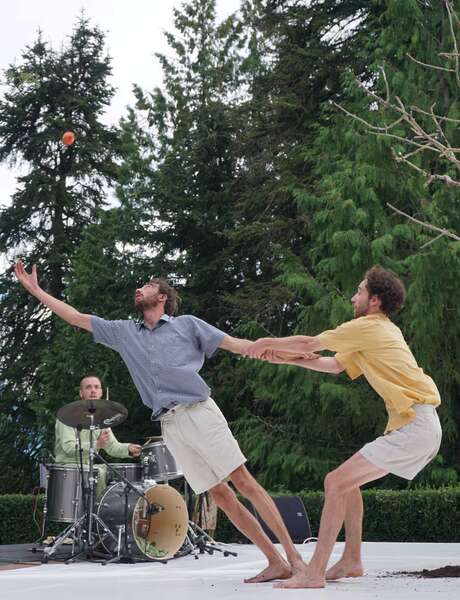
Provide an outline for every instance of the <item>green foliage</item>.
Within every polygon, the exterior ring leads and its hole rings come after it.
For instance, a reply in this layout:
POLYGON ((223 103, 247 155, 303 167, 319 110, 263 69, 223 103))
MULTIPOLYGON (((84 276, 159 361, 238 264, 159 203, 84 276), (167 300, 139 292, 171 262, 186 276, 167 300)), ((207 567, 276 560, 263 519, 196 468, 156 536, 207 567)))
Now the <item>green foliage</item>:
MULTIPOLYGON (((113 88, 106 82, 111 73, 110 60, 105 54, 103 34, 81 16, 67 44, 56 52, 39 36, 35 43, 26 49, 18 63, 7 68, 4 82, 5 92, 0 103, 0 161, 21 162, 25 174, 18 178, 18 186, 10 205, 0 210, 0 250, 12 262, 19 257, 25 258, 27 265, 38 263, 39 276, 44 289, 58 298, 64 298, 65 279, 71 272, 72 256, 81 239, 83 228, 94 219, 98 209, 106 203, 106 185, 114 177, 117 146, 117 133, 101 123, 102 114, 112 98, 113 88), (75 130, 77 140, 73 146, 64 147, 60 140, 62 133, 68 129, 75 130)), ((46 388, 47 384, 43 361, 55 338, 55 322, 48 311, 20 289, 8 268, 0 277, 0 360, 1 402, 0 429, 3 444, 0 449, 4 489, 10 491, 30 490, 34 461, 44 442, 48 420, 43 408, 47 406, 46 388), (10 464, 17 464, 24 478, 6 476, 10 464)))
MULTIPOLYGON (((0 499, 0 544, 11 544, 30 543, 40 538, 42 531, 43 508, 44 504, 44 495, 1 494, 0 499)), ((64 529, 64 523, 48 523, 46 530, 46 535, 55 535, 64 529)))
MULTIPOLYGON (((460 536, 460 487, 442 487, 438 489, 426 489, 388 490, 368 489, 363 491, 364 509, 363 541, 394 542, 431 542, 458 543, 460 536)), ((323 492, 304 491, 296 493, 304 503, 311 526, 313 536, 317 536, 324 497, 323 492)), ((216 540, 228 542, 246 542, 245 538, 236 530, 223 513, 219 512, 216 540)))
MULTIPOLYGON (((335 108, 337 104, 378 128, 393 121, 395 116, 369 99, 361 86, 385 95, 387 89, 379 67, 384 64, 389 88, 407 107, 416 103, 428 111, 433 102, 454 119, 459 117, 458 95, 451 74, 420 68, 407 54, 429 64, 448 38, 442 3, 426 2, 322 0, 300 3, 295 0, 246 0, 239 15, 217 24, 213 0, 191 0, 175 11, 175 33, 168 33, 169 54, 157 56, 163 68, 164 86, 150 91, 135 87, 136 104, 121 122, 119 135, 99 124, 100 111, 113 93, 104 80, 111 67, 101 55, 103 36, 80 21, 70 45, 62 54, 52 53, 41 39, 25 53, 22 65, 8 70, 6 100, 0 107, 1 158, 21 157, 31 164, 30 178, 22 181, 11 208, 2 212, 0 250, 15 250, 22 243, 31 259, 39 259, 46 289, 85 312, 109 318, 131 318, 133 290, 150 275, 169 277, 182 294, 181 312, 191 312, 233 335, 252 339, 266 335, 317 334, 353 317, 349 300, 366 270, 377 262, 401 275, 408 288, 407 307, 396 319, 422 368, 438 383, 443 401, 439 410, 445 434, 440 455, 415 481, 422 486, 458 483, 459 428, 458 311, 455 302, 459 265, 458 244, 439 240, 425 247, 432 234, 389 211, 387 202, 438 226, 460 230, 459 194, 439 183, 426 187, 424 177, 393 158, 406 148, 401 141, 370 133, 364 125, 335 108), (59 76, 64 73, 71 56, 92 73, 88 90, 78 78, 69 96, 59 76), (102 184, 116 173, 119 205, 105 211, 102 184), (64 153, 55 140, 74 122, 79 124, 76 146, 64 153), (123 160, 113 167, 119 149, 123 160)), ((256 363, 220 352, 202 371, 260 481, 273 490, 320 489, 325 474, 384 430, 384 405, 365 381, 308 372, 299 368, 256 363)), ((0 375, 2 404, 0 466, 17 461, 24 488, 32 481, 29 459, 42 444, 52 448, 52 425, 57 408, 75 397, 82 374, 95 370, 109 387, 112 398, 129 406, 130 419, 115 432, 124 441, 138 441, 155 431, 120 358, 114 352, 93 344, 90 336, 57 321, 13 285, 9 272, 0 279, 3 342, 0 375)), ((420 153, 413 160, 428 173, 436 169, 443 158, 420 153)), ((403 481, 389 476, 376 484, 381 487, 402 487, 403 481)), ((19 489, 3 467, 3 488, 19 489)), ((458 128, 445 129, 458 148, 458 128)), ((396 136, 408 134, 401 122, 392 131, 396 136)))

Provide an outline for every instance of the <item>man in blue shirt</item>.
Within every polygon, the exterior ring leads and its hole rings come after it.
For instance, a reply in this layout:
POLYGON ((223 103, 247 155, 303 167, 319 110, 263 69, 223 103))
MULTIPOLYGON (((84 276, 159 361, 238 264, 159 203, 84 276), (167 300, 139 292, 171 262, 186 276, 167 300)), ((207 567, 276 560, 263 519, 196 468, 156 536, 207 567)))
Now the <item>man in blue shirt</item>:
POLYGON ((131 320, 108 321, 79 311, 46 293, 39 285, 35 265, 29 275, 20 260, 15 266, 15 274, 24 288, 57 315, 72 325, 92 332, 95 341, 116 350, 125 362, 144 403, 152 409, 152 418, 161 420, 164 440, 195 492, 199 493, 209 490, 218 506, 224 511, 237 528, 259 547, 268 560, 268 567, 246 582, 260 582, 287 578, 303 569, 302 558, 295 548, 273 500, 251 475, 244 464, 246 460, 230 431, 223 415, 209 395, 210 390, 198 373, 206 357, 211 357, 218 348, 238 354, 247 354, 253 342, 232 337, 192 315, 173 317, 176 307, 176 291, 161 279, 153 279, 137 290, 134 299, 136 307, 143 315, 142 324, 131 320), (232 482, 239 492, 249 499, 284 547, 289 563, 280 555, 253 515, 239 501, 227 481, 232 482))

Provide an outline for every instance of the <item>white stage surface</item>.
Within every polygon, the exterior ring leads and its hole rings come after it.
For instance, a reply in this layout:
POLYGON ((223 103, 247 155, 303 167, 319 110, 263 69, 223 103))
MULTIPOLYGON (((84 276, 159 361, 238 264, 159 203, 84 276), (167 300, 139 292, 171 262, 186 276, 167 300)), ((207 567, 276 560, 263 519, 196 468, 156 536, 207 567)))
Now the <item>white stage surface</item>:
MULTIPOLYGON (((220 553, 201 555, 197 561, 191 554, 171 561, 167 564, 151 563, 101 565, 97 563, 79 562, 69 565, 53 562, 43 565, 0 572, 0 599, 5 600, 186 600, 232 600, 243 599, 266 600, 285 598, 289 600, 329 599, 358 600, 458 600, 460 596, 460 582, 459 578, 427 579, 395 574, 402 571, 416 571, 460 564, 460 544, 365 543, 363 551, 366 576, 356 579, 346 579, 329 583, 325 589, 313 590, 274 590, 271 583, 259 584, 244 584, 243 579, 253 575, 266 565, 263 557, 256 547, 249 545, 233 545, 225 547, 238 553, 238 557, 225 557, 220 553)), ((304 559, 308 560, 314 549, 314 543, 298 547, 304 559)), ((337 559, 343 547, 343 543, 337 543, 331 560, 337 559)))

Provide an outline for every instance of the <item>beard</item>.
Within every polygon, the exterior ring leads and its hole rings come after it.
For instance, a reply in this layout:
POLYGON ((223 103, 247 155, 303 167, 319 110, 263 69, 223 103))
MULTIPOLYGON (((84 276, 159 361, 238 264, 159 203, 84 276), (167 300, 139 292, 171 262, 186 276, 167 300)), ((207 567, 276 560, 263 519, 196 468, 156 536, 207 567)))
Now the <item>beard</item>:
POLYGON ((134 303, 135 307, 138 312, 143 313, 147 310, 153 308, 155 308, 159 303, 159 302, 157 294, 156 296, 148 300, 144 298, 134 299, 134 303))
POLYGON ((358 318, 363 316, 367 316, 369 312, 369 304, 365 304, 367 305, 354 307, 354 318, 358 318))

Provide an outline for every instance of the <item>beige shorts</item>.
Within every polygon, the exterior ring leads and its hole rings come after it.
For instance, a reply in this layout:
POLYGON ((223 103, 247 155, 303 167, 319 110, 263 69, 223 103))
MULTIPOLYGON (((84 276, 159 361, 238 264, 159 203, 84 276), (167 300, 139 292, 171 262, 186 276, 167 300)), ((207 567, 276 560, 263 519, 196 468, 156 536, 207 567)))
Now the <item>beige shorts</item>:
POLYGON ((374 441, 367 444, 360 450, 361 454, 374 465, 391 473, 411 481, 437 454, 441 443, 442 432, 438 416, 435 407, 417 403, 414 407, 416 414, 415 419, 405 426, 386 435, 379 437, 374 441))
POLYGON ((226 480, 233 471, 246 462, 246 460, 230 430, 227 421, 214 401, 210 397, 208 400, 188 405, 180 405, 169 410, 161 419, 162 432, 163 438, 167 446, 194 492, 198 494, 203 492, 226 480))

